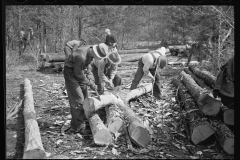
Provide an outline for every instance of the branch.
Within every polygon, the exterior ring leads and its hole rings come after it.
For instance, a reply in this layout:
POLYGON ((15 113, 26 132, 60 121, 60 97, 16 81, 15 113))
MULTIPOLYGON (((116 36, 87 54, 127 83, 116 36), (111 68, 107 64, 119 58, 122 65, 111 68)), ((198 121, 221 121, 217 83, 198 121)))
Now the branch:
POLYGON ((222 45, 224 43, 231 33, 232 29, 233 28, 230 28, 227 34, 222 40, 222 45))
POLYGON ((225 21, 234 29, 234 27, 226 18, 223 13, 216 8, 217 7, 212 6, 211 7, 221 14, 225 21))

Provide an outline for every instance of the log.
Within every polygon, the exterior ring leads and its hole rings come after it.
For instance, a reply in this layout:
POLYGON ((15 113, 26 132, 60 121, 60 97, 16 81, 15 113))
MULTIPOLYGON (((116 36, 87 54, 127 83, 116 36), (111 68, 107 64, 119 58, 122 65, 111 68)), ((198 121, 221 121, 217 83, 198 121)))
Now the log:
POLYGON ((46 62, 64 62, 66 58, 64 54, 63 54, 57 53, 59 54, 50 54, 46 55, 46 62))
POLYGON ((147 128, 143 125, 142 121, 138 118, 130 108, 125 105, 122 99, 118 98, 114 95, 112 94, 108 94, 110 95, 100 95, 100 101, 97 99, 93 97, 89 97, 84 100, 83 105, 84 111, 87 118, 91 116, 93 114, 99 109, 107 106, 110 105, 114 104, 118 106, 124 114, 125 119, 129 122, 128 129, 131 140, 138 146, 141 147, 146 147, 150 141, 150 134, 147 128))
POLYGON ((131 50, 118 50, 118 53, 121 54, 126 54, 139 53, 146 53, 150 51, 149 49, 133 49, 131 50))
POLYGON ((198 85, 202 88, 206 88, 206 86, 202 80, 197 77, 187 68, 184 69, 184 70, 187 74, 191 75, 191 76, 198 85))
POLYGON ((212 126, 215 130, 215 135, 222 147, 224 151, 230 155, 234 155, 234 135, 230 129, 223 123, 220 120, 214 119, 212 121, 211 119, 212 126))
POLYGON ((23 112, 25 125, 25 141, 24 150, 23 159, 44 159, 46 156, 45 151, 42 144, 41 137, 39 130, 38 124, 36 118, 36 114, 34 108, 34 102, 33 97, 32 86, 29 79, 25 78, 24 83, 24 92, 25 90, 24 99, 24 108, 23 112))
POLYGON ((129 103, 130 100, 138 97, 142 95, 151 91, 152 91, 152 83, 148 83, 144 84, 145 85, 139 87, 135 89, 130 91, 127 95, 125 100, 127 104, 128 103, 129 103))
POLYGON ((109 145, 112 141, 112 137, 111 133, 106 127, 98 115, 99 114, 93 114, 89 119, 89 124, 92 132, 93 138, 95 143, 99 145, 109 145))
POLYGON ((209 87, 213 88, 215 84, 216 79, 217 78, 210 73, 211 72, 206 71, 202 71, 198 68, 192 65, 189 66, 189 70, 191 70, 195 75, 203 80, 204 80, 204 81, 209 87))
POLYGON ((206 140, 211 136, 213 135, 215 131, 214 130, 211 126, 209 122, 207 122, 207 121, 197 107, 195 102, 191 95, 187 92, 185 87, 183 83, 178 79, 174 78, 172 81, 172 82, 177 89, 178 87, 178 95, 179 99, 182 103, 184 105, 184 109, 186 112, 186 117, 183 119, 189 124, 184 124, 185 126, 186 132, 188 136, 190 136, 191 141, 196 145, 206 140), (188 99, 187 101, 185 100, 188 99))
POLYGON ((105 107, 105 108, 107 120, 107 127, 110 132, 114 134, 117 132, 121 132, 122 126, 123 126, 123 122, 122 118, 123 118, 121 111, 116 105, 112 105, 105 107))
POLYGON ((201 87, 197 85, 197 84, 189 74, 187 74, 183 71, 179 74, 183 77, 183 81, 186 86, 186 87, 189 91, 193 97, 196 101, 201 112, 207 115, 217 115, 220 111, 221 105, 222 105, 220 101, 215 99, 212 97, 210 92, 201 88, 201 87))
POLYGON ((234 110, 227 108, 229 107, 223 106, 222 105, 221 109, 223 120, 223 122, 227 125, 234 126, 234 110))

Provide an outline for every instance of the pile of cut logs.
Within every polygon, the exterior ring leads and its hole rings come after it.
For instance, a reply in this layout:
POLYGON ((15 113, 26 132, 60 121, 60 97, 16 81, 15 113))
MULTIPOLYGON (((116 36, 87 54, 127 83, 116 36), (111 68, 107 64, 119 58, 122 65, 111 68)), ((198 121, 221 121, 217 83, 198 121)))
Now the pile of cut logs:
POLYGON ((206 142, 213 134, 219 142, 225 152, 230 155, 234 155, 234 110, 232 110, 223 105, 220 100, 213 98, 211 93, 216 80, 215 76, 211 75, 211 73, 205 70, 201 70, 195 66, 191 65, 187 68, 186 68, 180 73, 179 77, 172 80, 172 84, 177 88, 177 98, 181 103, 182 108, 186 114, 184 119, 186 123, 186 131, 190 140, 195 144, 198 144, 202 142, 206 142))
POLYGON ((100 95, 100 99, 94 97, 90 97, 84 100, 83 109, 84 107, 85 114, 89 122, 91 129, 93 137, 95 143, 101 145, 109 145, 113 139, 112 135, 124 133, 128 141, 128 146, 132 148, 132 143, 139 147, 146 148, 150 141, 150 137, 149 126, 144 125, 142 121, 128 106, 131 99, 138 97, 142 95, 151 91, 152 89, 152 83, 146 83, 145 85, 129 92, 129 93, 120 98, 118 95, 109 92, 104 95, 100 95), (97 112, 97 110, 104 108, 106 112, 106 124, 101 120, 100 116, 97 112))

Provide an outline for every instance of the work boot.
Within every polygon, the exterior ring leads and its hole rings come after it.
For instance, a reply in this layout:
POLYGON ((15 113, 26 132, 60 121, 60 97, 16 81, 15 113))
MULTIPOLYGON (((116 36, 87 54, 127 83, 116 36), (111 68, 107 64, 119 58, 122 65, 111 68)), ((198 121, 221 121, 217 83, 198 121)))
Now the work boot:
POLYGON ((87 135, 91 134, 91 131, 90 126, 85 123, 87 122, 83 122, 80 126, 80 128, 79 133, 83 135, 87 135))

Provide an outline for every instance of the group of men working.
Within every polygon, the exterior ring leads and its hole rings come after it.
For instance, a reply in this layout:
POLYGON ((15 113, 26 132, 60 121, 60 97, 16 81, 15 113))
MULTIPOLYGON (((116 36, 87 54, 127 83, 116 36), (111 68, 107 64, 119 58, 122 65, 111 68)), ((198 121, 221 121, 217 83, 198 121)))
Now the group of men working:
MULTIPOLYGON (((100 94, 104 94, 104 88, 113 89, 114 87, 122 85, 122 78, 117 72, 118 64, 121 64, 121 57, 117 51, 117 45, 115 37, 111 33, 109 29, 104 30, 107 34, 105 43, 101 43, 93 46, 86 45, 82 45, 81 41, 74 40, 67 43, 64 47, 65 56, 66 56, 64 67, 64 79, 70 105, 70 112, 72 116, 70 131, 77 133, 86 134, 91 131, 86 126, 87 119, 84 114, 83 106, 83 102, 88 96, 88 85, 93 90, 100 94)), ((162 99, 160 77, 160 69, 163 69, 167 65, 166 48, 162 46, 161 48, 143 55, 138 62, 138 68, 131 85, 130 90, 136 89, 143 76, 149 77, 153 83, 153 96, 158 99, 162 99)), ((227 85, 231 85, 234 80, 234 74, 233 70, 234 66, 233 60, 230 60, 226 66, 229 68, 225 70, 224 75, 218 77, 215 88, 213 92, 214 97, 220 96, 224 100, 224 104, 234 106, 232 105, 234 95, 233 91, 229 91, 229 87, 232 88, 232 86, 225 86, 227 85), (226 74, 229 77, 226 82, 226 74), (226 90, 231 93, 226 94, 226 90), (230 98, 225 99, 230 96, 230 98)))
MULTIPOLYGON (((64 51, 66 58, 64 64, 64 74, 65 84, 67 92, 70 105, 70 112, 72 116, 71 125, 70 131, 77 132, 85 134, 91 131, 86 129, 87 125, 86 124, 87 120, 84 114, 83 106, 83 102, 88 96, 88 86, 93 90, 97 92, 101 95, 104 94, 104 87, 109 89, 113 89, 114 87, 122 85, 122 80, 121 76, 117 72, 118 64, 122 63, 121 62, 121 57, 117 51, 117 45, 115 37, 111 33, 109 29, 104 30, 107 34, 105 43, 101 43, 96 45, 91 46, 87 45, 82 45, 81 41, 74 40, 66 43, 64 47, 64 51)), ((131 90, 136 89, 140 81, 143 76, 147 76, 151 78, 154 83, 153 95, 157 98, 161 98, 160 76, 156 69, 160 68, 163 69, 167 63, 167 59, 165 54, 166 50, 163 46, 162 48, 155 51, 152 51, 146 54, 139 60, 138 64, 138 68, 130 89, 131 90)))

